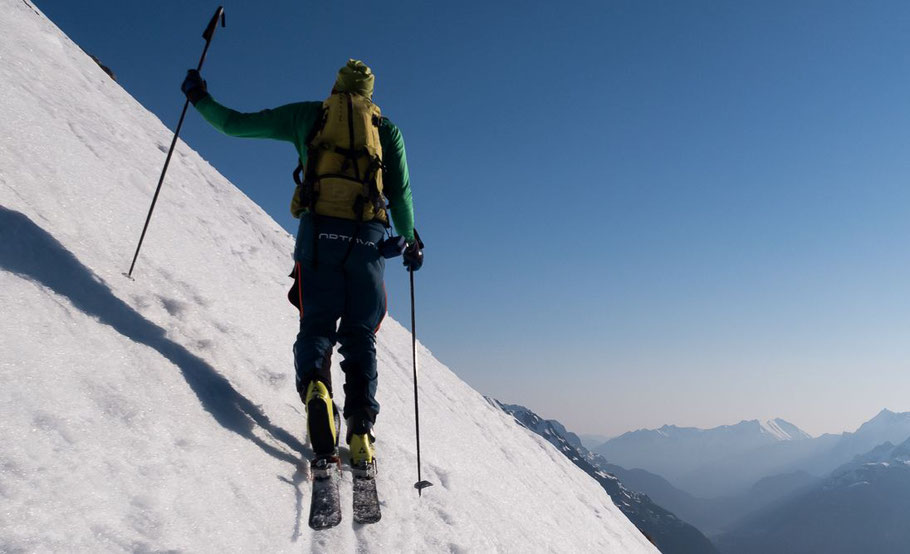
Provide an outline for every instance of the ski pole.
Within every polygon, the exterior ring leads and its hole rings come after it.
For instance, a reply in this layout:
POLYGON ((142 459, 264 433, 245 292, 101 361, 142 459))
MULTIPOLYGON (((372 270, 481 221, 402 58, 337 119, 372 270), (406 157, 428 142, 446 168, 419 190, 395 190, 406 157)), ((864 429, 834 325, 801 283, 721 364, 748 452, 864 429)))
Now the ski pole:
MULTIPOLYGON (((142 232, 129 271, 126 275, 130 279, 148 227, 156 203, 182 126, 189 104, 189 99, 187 99, 184 104, 180 118, 162 170, 142 232)), ((223 6, 219 6, 211 19, 202 36, 206 41, 202 54, 196 70, 200 72, 219 20, 220 19, 222 27, 226 26, 223 6)))
POLYGON ((414 270, 409 268, 410 282, 411 316, 412 344, 413 370, 414 384, 415 420, 416 430, 417 466, 418 480, 414 486, 418 491, 420 497, 422 495, 422 489, 432 486, 432 483, 421 479, 420 442, 419 417, 418 390, 417 376, 418 372, 416 349, 416 332, 414 270))

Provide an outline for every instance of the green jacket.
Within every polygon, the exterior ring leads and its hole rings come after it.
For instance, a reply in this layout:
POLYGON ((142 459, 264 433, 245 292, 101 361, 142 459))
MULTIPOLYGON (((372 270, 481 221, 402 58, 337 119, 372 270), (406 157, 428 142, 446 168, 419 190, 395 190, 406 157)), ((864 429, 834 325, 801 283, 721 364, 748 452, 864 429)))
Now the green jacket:
MULTIPOLYGON (((241 113, 220 104, 209 95, 197 101, 195 107, 206 120, 218 130, 230 136, 254 138, 267 138, 291 142, 295 147, 302 163, 306 164, 307 156, 306 139, 320 112, 323 102, 300 102, 252 113, 241 113)), ((414 214, 404 142, 400 130, 386 118, 382 118, 379 133, 383 154, 383 162, 386 168, 383 177, 383 192, 390 202, 391 218, 397 232, 410 243, 414 241, 414 214)))

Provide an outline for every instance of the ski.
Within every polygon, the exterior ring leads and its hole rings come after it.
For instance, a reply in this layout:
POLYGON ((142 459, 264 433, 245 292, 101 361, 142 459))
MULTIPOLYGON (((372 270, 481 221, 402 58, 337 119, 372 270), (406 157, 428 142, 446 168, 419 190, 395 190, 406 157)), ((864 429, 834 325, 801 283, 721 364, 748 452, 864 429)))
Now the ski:
POLYGON ((371 524, 379 521, 381 517, 381 511, 376 484, 376 464, 375 459, 368 465, 361 468, 353 467, 353 501, 354 521, 361 524, 371 524))
POLYGON ((339 484, 340 477, 339 472, 340 460, 336 457, 322 457, 311 462, 312 484, 312 491, 309 520, 309 526, 315 530, 327 529, 338 525, 341 521, 342 517, 339 484))

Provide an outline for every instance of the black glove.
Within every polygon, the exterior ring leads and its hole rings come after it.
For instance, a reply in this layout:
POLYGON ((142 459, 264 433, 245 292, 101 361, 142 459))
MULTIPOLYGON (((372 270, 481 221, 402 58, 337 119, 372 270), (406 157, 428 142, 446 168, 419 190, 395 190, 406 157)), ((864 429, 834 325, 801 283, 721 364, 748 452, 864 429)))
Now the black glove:
POLYGON ((423 251, 423 243, 418 239, 413 243, 408 245, 403 254, 403 265, 410 271, 417 271, 422 267, 424 256, 423 251))
POLYGON ((402 255, 407 247, 406 239, 401 236, 392 236, 380 242, 378 246, 380 253, 384 258, 389 259, 402 255))
POLYGON ((194 106, 200 100, 208 95, 206 81, 203 80, 198 70, 191 69, 187 71, 187 75, 180 88, 194 106))

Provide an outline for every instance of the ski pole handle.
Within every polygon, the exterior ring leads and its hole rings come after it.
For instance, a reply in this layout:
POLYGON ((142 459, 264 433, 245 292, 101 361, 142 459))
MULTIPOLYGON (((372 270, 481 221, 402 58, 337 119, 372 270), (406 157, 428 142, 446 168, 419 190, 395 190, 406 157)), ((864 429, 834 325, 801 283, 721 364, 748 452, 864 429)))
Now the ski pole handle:
POLYGON ((209 23, 202 36, 206 41, 211 41, 216 29, 219 18, 220 18, 222 27, 225 27, 225 21, 224 10, 223 6, 219 6, 216 11, 209 23))
POLYGON ((216 11, 205 30, 202 36, 206 41, 204 48, 197 67, 197 71, 201 71, 208 49, 214 35, 219 18, 223 28, 225 24, 224 7, 219 6, 216 11))

